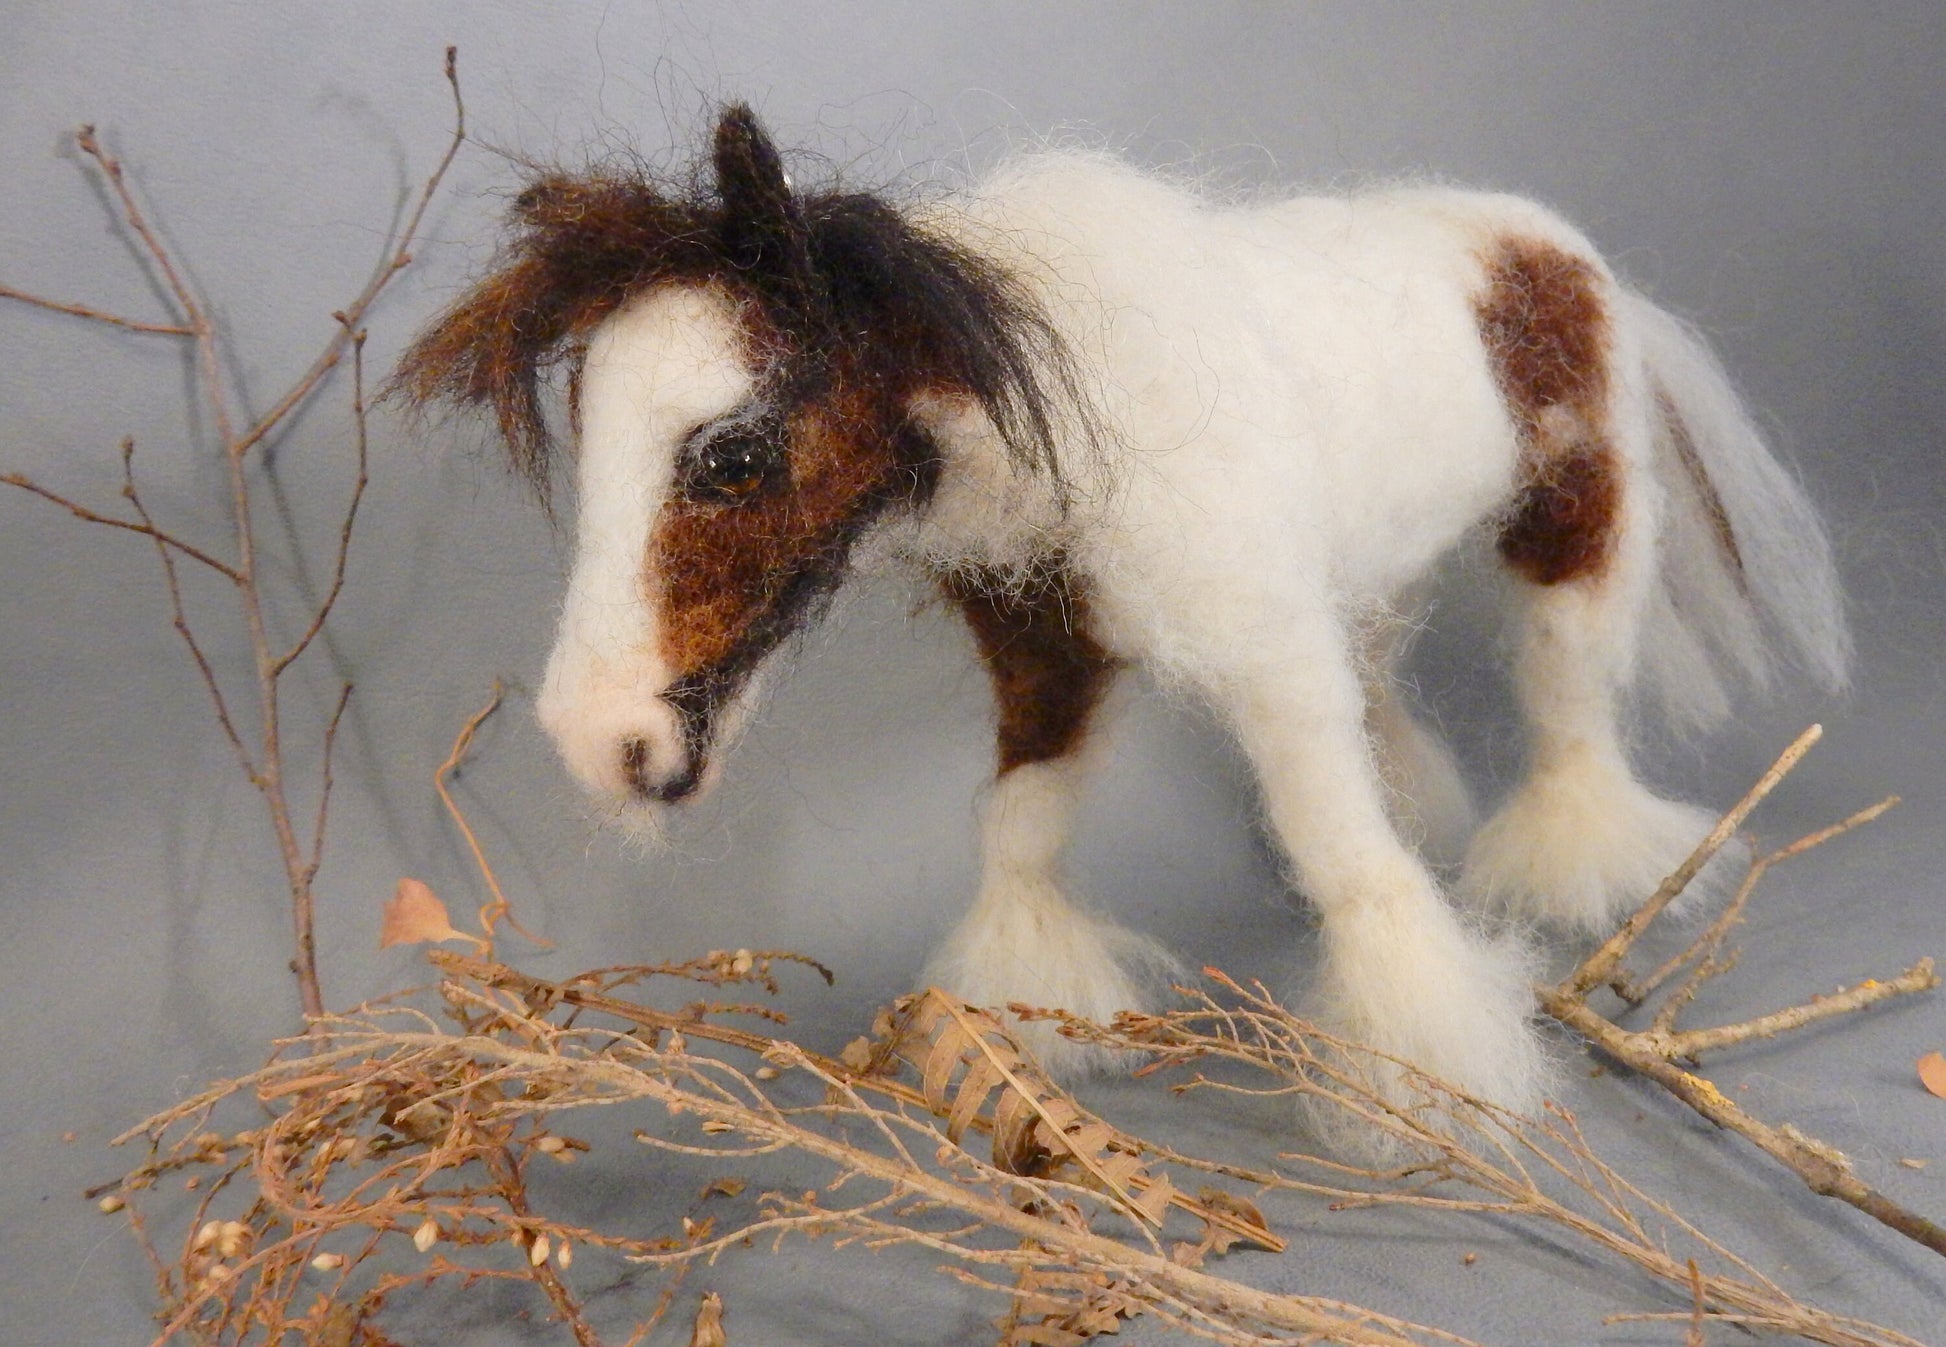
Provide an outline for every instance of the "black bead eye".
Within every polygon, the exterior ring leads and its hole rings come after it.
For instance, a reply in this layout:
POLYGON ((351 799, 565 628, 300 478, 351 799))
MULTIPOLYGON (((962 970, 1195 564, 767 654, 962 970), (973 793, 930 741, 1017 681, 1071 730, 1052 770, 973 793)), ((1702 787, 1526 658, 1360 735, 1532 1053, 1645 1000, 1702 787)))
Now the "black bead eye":
POLYGON ((727 429, 700 441, 693 451, 685 489, 693 498, 722 501, 739 501, 755 495, 783 465, 783 449, 777 433, 753 429, 727 429))

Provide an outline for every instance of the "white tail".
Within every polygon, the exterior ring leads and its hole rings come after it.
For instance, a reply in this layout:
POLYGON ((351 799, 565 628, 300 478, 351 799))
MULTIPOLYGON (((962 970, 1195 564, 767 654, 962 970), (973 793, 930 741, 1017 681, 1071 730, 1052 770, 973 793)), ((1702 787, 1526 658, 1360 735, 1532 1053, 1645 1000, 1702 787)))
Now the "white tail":
POLYGON ((1781 666, 1795 668, 1828 692, 1847 686, 1851 643, 1830 545, 1818 516, 1790 471, 1774 457, 1720 364, 1703 341, 1681 321, 1641 298, 1628 294, 1624 311, 1637 336, 1660 415, 1656 435, 1656 474, 1669 495, 1669 516, 1662 531, 1657 579, 1645 619, 1642 666, 1648 688, 1660 701, 1672 726, 1705 726, 1721 720, 1729 711, 1731 684, 1740 678, 1764 689, 1773 682, 1781 666))

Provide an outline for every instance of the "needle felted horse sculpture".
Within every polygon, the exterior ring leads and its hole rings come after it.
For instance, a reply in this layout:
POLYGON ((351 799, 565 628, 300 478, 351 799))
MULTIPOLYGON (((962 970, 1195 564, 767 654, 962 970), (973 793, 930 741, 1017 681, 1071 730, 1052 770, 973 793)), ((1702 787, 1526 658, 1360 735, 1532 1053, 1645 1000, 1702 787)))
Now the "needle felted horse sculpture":
POLYGON ((935 585, 968 622, 998 698, 998 777, 984 803, 981 892, 925 975, 981 1005, 1020 999, 1100 1016, 1140 1003, 1161 951, 1064 900, 1056 877, 1106 689, 1134 661, 1213 705, 1253 764, 1268 822, 1321 921, 1323 957, 1311 1009, 1348 1034, 1516 1108, 1535 1102, 1540 1060, 1521 953, 1454 908, 1421 852, 1464 855, 1458 895, 1525 924, 1598 932, 1687 854, 1711 820, 1639 784, 1622 728, 1637 688, 1683 724, 1721 718, 1732 683, 1761 680, 1785 658, 1833 688, 1844 680, 1848 644, 1825 535, 1707 352, 1685 328, 1622 286, 1581 236, 1542 207, 1509 197, 1416 187, 1222 208, 1100 156, 1046 152, 1011 161, 962 197, 902 205, 873 194, 799 190, 750 110, 731 106, 714 129, 713 176, 685 189, 627 174, 546 175, 519 196, 502 262, 419 338, 396 378, 409 397, 490 408, 518 464, 546 490, 556 452, 546 392, 559 369, 579 481, 577 558, 538 709, 571 771, 596 794, 651 812, 706 791, 780 650, 857 567, 903 563, 935 585), (1508 577, 1516 686, 1529 744, 1525 779, 1477 831, 1459 770, 1393 684, 1405 594, 1465 537, 1489 536, 1508 577))

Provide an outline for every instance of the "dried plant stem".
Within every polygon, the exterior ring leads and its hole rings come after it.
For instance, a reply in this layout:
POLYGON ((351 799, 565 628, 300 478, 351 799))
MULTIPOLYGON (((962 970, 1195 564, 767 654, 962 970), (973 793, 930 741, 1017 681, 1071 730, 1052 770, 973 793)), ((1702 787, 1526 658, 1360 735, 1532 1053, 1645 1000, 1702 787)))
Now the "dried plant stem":
POLYGON ((1822 725, 1813 724, 1798 736, 1677 869, 1649 897, 1606 942, 1596 949, 1562 985, 1570 994, 1584 994, 1610 978, 1639 937, 1735 834, 1737 829, 1822 736, 1822 725))
MULTIPOLYGON (((1946 1228, 1899 1205, 1856 1177, 1842 1152, 1787 1125, 1773 1127, 1749 1114, 1709 1081, 1678 1066, 1639 1034, 1622 1029, 1578 1001, 1553 994, 1551 989, 1542 994, 1542 1009, 1614 1059, 1658 1083, 1687 1105, 1716 1124, 1738 1133, 1797 1174, 1815 1192, 1842 1201, 1938 1254, 1946 1255, 1946 1228)), ((1891 983, 1877 984, 1881 994, 1858 999, 1842 1008, 1849 1010, 1905 992, 1933 988, 1938 980, 1928 960, 1891 983)))
MULTIPOLYGON (((1132 1143, 1116 1136, 1109 1177, 1044 1163, 1056 1138, 1107 1135, 1098 1120, 1025 1108, 1022 1097, 1053 1100, 993 1017, 963 1007, 958 1017, 882 1016, 891 1060, 924 1065, 932 1103, 912 1107, 867 1076, 835 1073, 788 1040, 765 1039, 765 1075, 688 1052, 685 1034, 644 1035, 582 1022, 584 1009, 558 1000, 543 1005, 463 975, 464 961, 443 958, 446 1011, 462 1031, 446 1033, 418 1011, 397 1008, 323 1020, 263 1069, 187 1100, 122 1139, 149 1136, 158 1151, 122 1184, 131 1195, 163 1174, 199 1167, 241 1194, 247 1210, 213 1245, 214 1190, 197 1209, 181 1252, 159 1272, 166 1306, 162 1336, 190 1328, 215 1343, 366 1328, 393 1293, 437 1280, 512 1279, 532 1282, 582 1347, 600 1343, 569 1283, 547 1257, 565 1243, 609 1252, 674 1274, 763 1238, 799 1234, 877 1248, 904 1244, 948 1257, 965 1281, 1016 1294, 987 1271, 1032 1275, 1005 1340, 1011 1346, 1076 1343, 1140 1312, 1233 1347, 1320 1342, 1398 1345, 1467 1340, 1328 1298, 1266 1292, 1204 1270, 1199 1264, 1231 1243, 1207 1217, 1203 1241, 1165 1249, 1143 1226, 1119 1239, 1097 1227, 1120 1208, 1106 1179, 1133 1172, 1132 1143), (639 1140, 669 1155, 710 1161, 787 1151, 836 1175, 822 1190, 767 1195, 753 1216, 727 1228, 685 1217, 681 1238, 608 1235, 539 1211, 524 1177, 527 1167, 570 1146, 547 1126, 576 1108, 643 1104, 639 1140), (991 1106, 986 1131, 998 1138, 1010 1115, 1042 1140, 986 1161, 952 1141, 970 1100, 991 1106), (256 1128, 230 1135, 208 1130, 213 1108, 254 1098, 268 1110, 256 1128), (329 1253, 340 1274, 322 1298, 305 1268, 361 1231, 355 1254, 329 1253), (351 1271, 387 1250, 419 1264, 419 1273, 368 1267, 356 1290, 351 1271), (972 1040, 989 1041, 1013 1082, 996 1089, 972 1040), (786 1075, 817 1087, 806 1104, 801 1085, 772 1093, 764 1081, 786 1075), (926 1023, 949 1025, 938 1039, 907 1038, 926 1023), (1034 1172, 1007 1166, 1020 1153, 1034 1172)), ((738 955, 725 966, 714 958, 633 973, 769 984, 768 959, 738 955)), ((668 1284, 632 1343, 665 1314, 675 1291, 668 1284)), ((1270 1242, 1256 1221, 1243 1222, 1254 1242, 1270 1242)))
POLYGON ((1540 1118, 1523 1118, 1466 1095, 1456 1087, 1324 1031, 1290 1013, 1259 987, 1245 988, 1215 970, 1204 970, 1225 997, 1184 989, 1196 1002, 1190 1009, 1157 1016, 1124 1015, 1107 1027, 1061 1015, 1062 1033, 1091 1042, 1151 1054, 1155 1068, 1192 1066, 1211 1059, 1239 1062, 1272 1078, 1269 1087, 1250 1088, 1197 1076, 1177 1089, 1299 1096, 1345 1120, 1388 1153, 1388 1166, 1347 1163, 1305 1154, 1280 1158, 1333 1177, 1306 1179, 1283 1168, 1215 1165, 1156 1146, 1151 1152, 1177 1166, 1204 1169, 1257 1185, 1331 1198, 1336 1209, 1391 1205, 1499 1217, 1551 1226, 1659 1278, 1691 1305, 1681 1318, 1759 1327, 1836 1347, 1919 1347, 1902 1333, 1799 1303, 1770 1278, 1635 1185, 1593 1152, 1572 1115, 1556 1107, 1540 1118), (1405 1104, 1377 1084, 1387 1065, 1402 1071, 1413 1102, 1405 1104))
POLYGON ((543 947, 551 946, 551 942, 533 933, 520 923, 468 819, 451 792, 451 779, 457 775, 481 726, 499 709, 504 697, 503 685, 496 679, 487 702, 465 722, 455 739, 448 756, 434 773, 435 790, 462 836, 491 896, 491 901, 481 906, 478 916, 490 950, 497 923, 503 920, 528 941, 543 947))
POLYGON ((1540 1008, 1606 1055, 1655 1081, 1711 1122, 1739 1134, 1794 1172, 1814 1192, 1843 1201, 1932 1251, 1946 1257, 1946 1228, 1900 1205, 1858 1178, 1841 1150, 1787 1125, 1772 1125, 1754 1117, 1707 1080, 1687 1069, 1702 1053, 1767 1038, 1938 986, 1932 959, 1923 958, 1894 979, 1867 980, 1839 992, 1735 1024, 1683 1031, 1676 1022, 1704 984, 1734 966, 1735 956, 1721 954, 1724 939, 1740 921, 1759 880, 1772 868, 1879 817, 1899 802, 1893 796, 1755 859, 1724 913, 1682 951, 1643 978, 1631 979, 1623 962, 1641 935, 1821 736, 1815 724, 1800 735, 1689 857, 1612 936, 1562 982, 1535 988, 1540 1008), (1589 1006, 1589 993, 1604 984, 1637 1007, 1687 966, 1691 970, 1667 997, 1647 1029, 1628 1029, 1589 1006))
POLYGON ((352 689, 343 684, 329 721, 319 763, 317 816, 308 845, 298 835, 282 721, 282 677, 322 633, 343 589, 353 532, 368 479, 369 451, 363 357, 366 336, 362 318, 405 265, 426 212, 465 138, 465 111, 457 80, 455 51, 448 48, 444 70, 454 101, 454 132, 393 244, 361 294, 334 316, 335 331, 304 374, 278 397, 266 413, 244 422, 224 370, 235 367, 228 336, 185 278, 185 271, 152 225, 119 160, 102 144, 92 125, 80 128, 75 143, 96 167, 141 258, 152 268, 177 315, 171 323, 146 322, 0 285, 0 297, 124 330, 185 337, 193 343, 196 392, 207 409, 212 435, 226 471, 230 532, 228 560, 157 525, 142 499, 132 467, 133 440, 123 441, 123 494, 134 519, 102 513, 15 472, 0 476, 1 482, 58 505, 85 522, 147 536, 154 542, 168 589, 171 618, 213 703, 215 716, 244 773, 264 802, 288 883, 294 953, 290 964, 304 1014, 314 1019, 325 1011, 316 958, 314 882, 321 862, 336 733, 352 689), (350 355, 356 474, 338 532, 329 585, 292 641, 279 643, 259 567, 251 450, 273 435, 293 411, 307 403, 350 355), (251 656, 250 695, 257 725, 253 743, 242 732, 236 698, 190 621, 176 558, 185 557, 229 581, 244 622, 251 656))
POLYGON ((1902 802, 1896 794, 1859 811, 1839 823, 1814 832, 1783 847, 1755 859, 1724 912, 1687 947, 1644 978, 1631 981, 1619 967, 1610 987, 1634 1006, 1642 1003, 1685 965, 1697 960, 1697 969, 1689 980, 1691 989, 1702 980, 1700 970, 1717 951, 1732 928, 1741 922, 1748 900, 1770 868, 1875 820, 1902 802))
MULTIPOLYGON (((127 520, 99 513, 44 487, 17 473, 0 474, 0 482, 29 492, 57 505, 86 522, 123 530, 149 537, 212 569, 233 583, 237 583, 240 577, 230 565, 174 535, 138 520, 127 520)), ((132 440, 124 440, 125 447, 132 445, 132 440)))
POLYGON ((9 299, 47 310, 66 314, 140 333, 186 336, 193 335, 194 329, 180 324, 156 323, 126 318, 86 305, 56 301, 24 291, 8 285, 0 284, 0 298, 9 299))
MULTIPOLYGON (((1329 1341, 1364 1344, 1405 1344, 1414 1341, 1400 1331, 1425 1331, 1399 1321, 1331 1302, 1259 1291, 1087 1231, 1049 1222, 1005 1202, 981 1197, 967 1187, 822 1136, 785 1134, 769 1117, 740 1104, 689 1105, 751 1137, 789 1141, 794 1148, 816 1155, 848 1171, 874 1178, 896 1189, 918 1194, 941 1207, 960 1211, 987 1227, 1039 1243, 1071 1264, 1136 1272, 1191 1304, 1229 1307, 1265 1327, 1288 1332, 1325 1335, 1329 1341)), ((810 1059, 783 1047, 781 1060, 810 1069, 810 1059)), ((645 1082, 643 1088, 666 1103, 673 1097, 645 1082)), ((511 1064, 523 1055, 498 1047, 511 1064)))
MULTIPOLYGON (((427 959, 445 974, 518 995, 524 1003, 542 1011, 560 1005, 607 1016, 657 1034, 675 1034, 736 1047, 762 1056, 784 1041, 774 1036, 716 1023, 694 1014, 661 1011, 581 985, 595 974, 556 983, 527 975, 502 963, 445 950, 427 950, 427 959)), ((789 1043, 791 1052, 819 1074, 909 1107, 928 1108, 924 1092, 890 1076, 789 1043)), ((1284 1241, 1256 1223, 1218 1207, 1213 1208, 1181 1192, 1170 1193, 1171 1204, 1242 1239, 1282 1252, 1284 1241)), ((974 1118, 970 1125, 977 1131, 990 1126, 984 1118, 974 1118)), ((753 956, 758 960, 782 956, 767 952, 753 956)))

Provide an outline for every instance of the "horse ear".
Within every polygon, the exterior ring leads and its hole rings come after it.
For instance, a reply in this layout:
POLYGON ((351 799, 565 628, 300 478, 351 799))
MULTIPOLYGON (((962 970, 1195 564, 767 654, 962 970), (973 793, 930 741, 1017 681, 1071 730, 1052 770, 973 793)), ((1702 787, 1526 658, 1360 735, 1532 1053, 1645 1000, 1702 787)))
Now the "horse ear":
POLYGON ((747 104, 737 103, 724 108, 714 134, 714 162, 717 191, 724 207, 720 235, 730 263, 779 299, 799 305, 814 293, 808 229, 774 144, 747 104))

